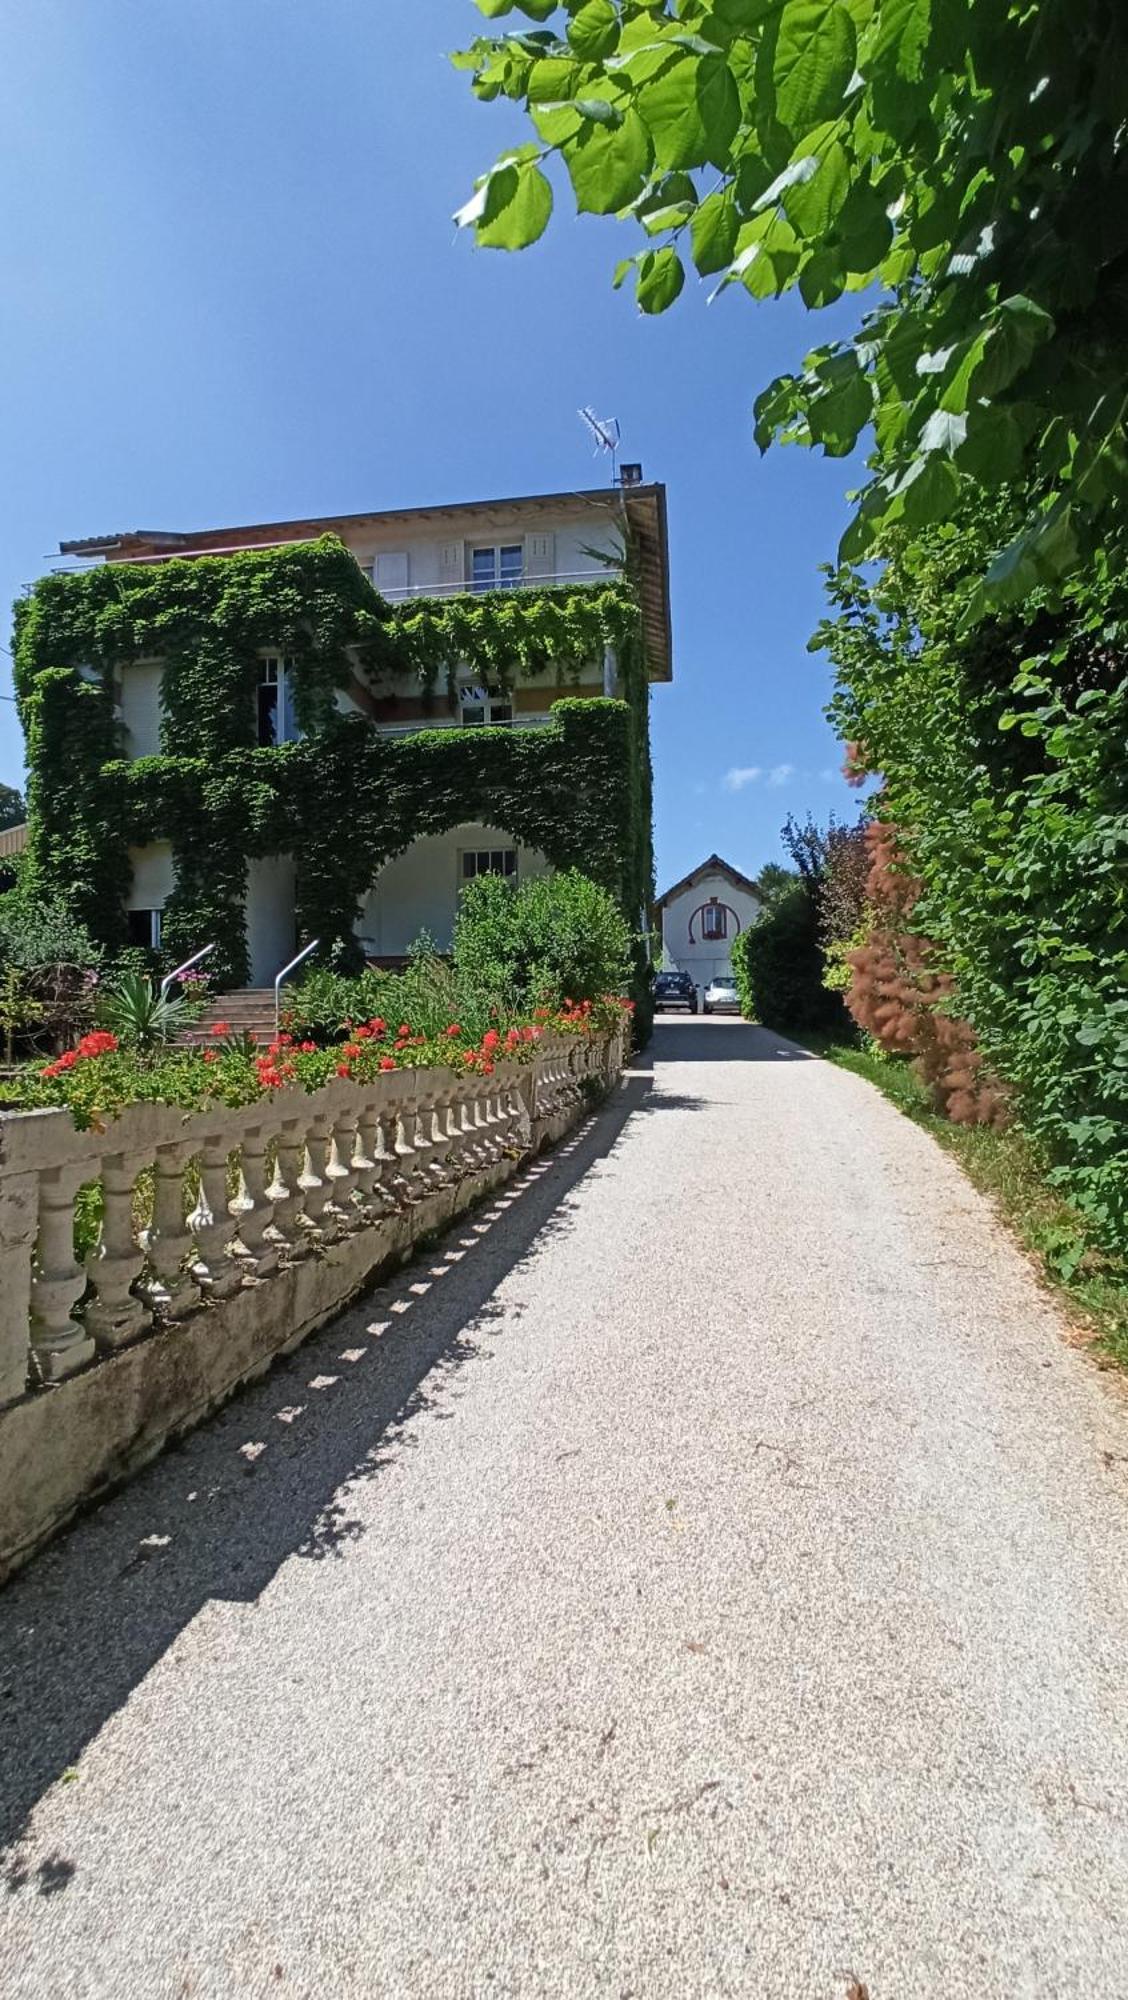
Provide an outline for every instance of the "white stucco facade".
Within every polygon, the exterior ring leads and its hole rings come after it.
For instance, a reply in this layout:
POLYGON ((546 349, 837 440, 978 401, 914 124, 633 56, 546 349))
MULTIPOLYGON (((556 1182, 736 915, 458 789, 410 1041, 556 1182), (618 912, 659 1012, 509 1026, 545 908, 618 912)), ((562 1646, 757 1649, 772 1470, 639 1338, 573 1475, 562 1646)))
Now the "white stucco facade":
POLYGON ((731 953, 734 940, 758 915, 762 905, 750 880, 715 856, 669 890, 660 900, 664 964, 690 973, 700 987, 713 977, 731 972, 731 953))
POLYGON ((381 871, 363 905, 356 932, 368 956, 380 958, 404 955, 424 930, 441 951, 450 947, 460 891, 467 877, 464 860, 465 855, 514 855, 516 868, 510 878, 520 883, 551 872, 550 865, 542 853, 520 845, 505 830, 467 823, 441 835, 422 837, 381 871))
POLYGON ((121 672, 121 722, 123 733, 122 754, 131 759, 157 755, 160 751, 161 706, 160 698, 163 667, 159 659, 128 663, 121 672))
POLYGON ((295 866, 293 858, 287 855, 271 855, 248 861, 245 911, 251 985, 270 986, 279 972, 292 958, 296 950, 295 889, 295 866))

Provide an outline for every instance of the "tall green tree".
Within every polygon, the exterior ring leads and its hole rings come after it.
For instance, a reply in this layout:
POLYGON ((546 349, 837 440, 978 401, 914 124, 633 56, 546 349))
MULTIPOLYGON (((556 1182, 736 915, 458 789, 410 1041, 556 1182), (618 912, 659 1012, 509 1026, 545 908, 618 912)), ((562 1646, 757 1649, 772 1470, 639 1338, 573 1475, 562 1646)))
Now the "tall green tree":
POLYGON ((845 456, 873 422, 871 470, 839 553, 857 561, 891 525, 917 530, 954 514, 968 485, 1000 486, 1025 473, 1030 502, 1009 540, 991 551, 966 615, 972 619, 1066 575, 1118 530, 1128 489, 1126 332, 1128 328, 1128 9, 1123 0, 565 0, 476 0, 486 18, 516 17, 509 32, 482 36, 456 57, 481 99, 510 98, 525 105, 534 135, 486 173, 457 219, 485 246, 516 250, 544 234, 555 202, 545 162, 562 161, 578 210, 630 220, 644 243, 617 267, 616 284, 632 279, 641 311, 661 313, 681 295, 688 273, 761 300, 796 288, 812 310, 860 293, 857 333, 816 347, 796 370, 765 386, 755 402, 755 435, 763 450, 777 437, 845 456))

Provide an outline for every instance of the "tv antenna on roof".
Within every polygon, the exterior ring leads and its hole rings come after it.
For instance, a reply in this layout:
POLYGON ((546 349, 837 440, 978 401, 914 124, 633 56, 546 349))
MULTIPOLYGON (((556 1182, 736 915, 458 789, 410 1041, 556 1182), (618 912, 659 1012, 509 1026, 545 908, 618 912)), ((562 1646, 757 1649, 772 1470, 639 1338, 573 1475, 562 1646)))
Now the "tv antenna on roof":
POLYGON ((579 410, 578 414, 594 439, 597 451, 610 453, 612 465, 612 485, 618 484, 617 465, 617 454, 620 442, 620 426, 617 418, 600 419, 590 405, 579 410))

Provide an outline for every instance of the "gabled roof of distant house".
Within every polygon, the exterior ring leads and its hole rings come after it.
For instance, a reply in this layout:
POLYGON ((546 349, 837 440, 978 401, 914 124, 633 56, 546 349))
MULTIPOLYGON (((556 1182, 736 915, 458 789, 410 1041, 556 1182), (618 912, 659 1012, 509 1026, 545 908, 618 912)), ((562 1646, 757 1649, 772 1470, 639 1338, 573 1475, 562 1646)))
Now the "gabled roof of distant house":
POLYGON ((462 516, 498 517, 500 522, 524 514, 535 520, 546 514, 584 516, 597 507, 626 520, 639 558, 639 584, 650 678, 665 681, 672 679, 671 624, 665 487, 660 482, 630 487, 615 487, 306 518, 195 531, 136 530, 60 542, 60 555, 114 562, 149 562, 266 548, 311 540, 328 533, 346 533, 366 527, 457 524, 462 516))
POLYGON ((721 857, 714 853, 705 861, 669 888, 657 899, 655 907, 662 908, 677 895, 696 886, 708 877, 721 875, 733 885, 756 896, 760 894, 757 883, 736 869, 721 857))

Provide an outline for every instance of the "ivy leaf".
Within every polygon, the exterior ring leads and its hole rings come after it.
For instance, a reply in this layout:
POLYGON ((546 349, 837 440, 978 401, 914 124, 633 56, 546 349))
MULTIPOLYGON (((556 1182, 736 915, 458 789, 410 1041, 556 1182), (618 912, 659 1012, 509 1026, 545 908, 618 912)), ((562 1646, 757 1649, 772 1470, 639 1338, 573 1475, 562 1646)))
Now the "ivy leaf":
POLYGON ((503 165, 489 176, 484 191, 484 199, 481 216, 476 222, 476 239, 484 247, 513 251, 526 247, 543 235, 552 214, 553 198, 550 184, 533 160, 524 160, 503 165))
POLYGON ((618 126, 610 127, 587 121, 578 137, 562 145, 563 155, 579 208, 593 214, 609 214, 625 207, 642 191, 650 164, 650 146, 645 126, 633 108, 627 110, 618 126))
POLYGON ((619 22, 611 0, 585 0, 567 26, 567 41, 583 61, 598 61, 614 52, 619 40, 619 22))
POLYGON ((642 312, 653 315, 661 313, 674 303, 684 286, 685 274, 681 259, 673 248, 667 246, 656 251, 646 252, 639 258, 636 291, 637 301, 642 312))
POLYGON ((773 59, 776 116, 797 137, 838 114, 856 63, 856 34, 850 11, 838 0, 787 0, 780 17, 773 59))

